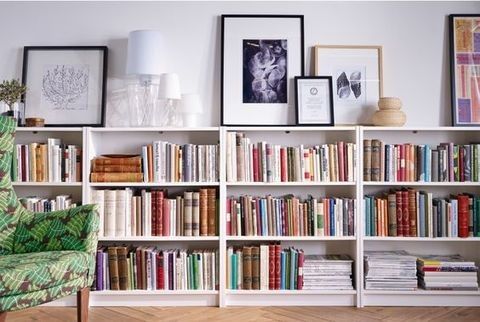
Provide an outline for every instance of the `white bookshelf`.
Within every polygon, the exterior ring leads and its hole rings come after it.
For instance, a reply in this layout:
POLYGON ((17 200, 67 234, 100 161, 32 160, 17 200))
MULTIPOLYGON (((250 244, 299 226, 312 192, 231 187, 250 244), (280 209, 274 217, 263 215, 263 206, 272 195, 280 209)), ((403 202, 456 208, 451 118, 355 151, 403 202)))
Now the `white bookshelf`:
MULTIPOLYGON (((40 195, 48 197, 66 193, 72 194, 75 199, 88 204, 91 189, 165 187, 174 192, 202 186, 218 187, 220 202, 219 236, 197 237, 174 236, 168 237, 148 236, 114 237, 99 237, 99 244, 153 245, 163 248, 190 248, 201 247, 218 248, 220 257, 219 266, 220 285, 218 291, 101 291, 91 292, 90 305, 95 306, 248 306, 322 305, 341 306, 445 306, 449 305, 480 306, 480 291, 376 291, 364 289, 363 255, 365 250, 391 250, 404 249, 413 253, 439 253, 446 254, 459 253, 480 265, 480 237, 459 238, 381 237, 364 237, 364 216, 362 202, 364 194, 378 192, 397 187, 418 187, 437 194, 465 191, 479 194, 480 183, 434 182, 363 182, 362 154, 364 138, 378 138, 388 143, 427 143, 432 145, 444 142, 466 143, 480 140, 480 127, 418 127, 414 128, 341 126, 336 127, 227 127, 175 128, 154 127, 147 128, 18 128, 15 143, 43 142, 50 137, 61 138, 63 142, 81 145, 83 149, 83 180, 79 183, 49 183, 15 182, 14 187, 19 196, 40 195), (344 291, 336 290, 294 290, 256 291, 230 290, 226 288, 226 246, 266 243, 270 241, 280 241, 283 248, 291 246, 304 250, 306 254, 348 253, 354 260, 354 290, 344 291), (294 146, 300 144, 313 145, 338 141, 353 142, 357 144, 357 170, 355 182, 287 182, 271 183, 249 182, 226 182, 226 135, 228 131, 244 132, 253 142, 264 140, 271 143, 294 146), (270 194, 278 196, 290 193, 303 198, 309 194, 316 196, 343 196, 357 199, 356 236, 335 237, 285 236, 226 236, 225 224, 226 197, 243 194, 260 195, 270 194), (220 144, 220 182, 126 183, 89 183, 90 160, 97 155, 109 153, 140 153, 140 147, 155 140, 166 140, 177 143, 220 144)), ((75 305, 75 297, 68 297, 48 305, 75 305)))

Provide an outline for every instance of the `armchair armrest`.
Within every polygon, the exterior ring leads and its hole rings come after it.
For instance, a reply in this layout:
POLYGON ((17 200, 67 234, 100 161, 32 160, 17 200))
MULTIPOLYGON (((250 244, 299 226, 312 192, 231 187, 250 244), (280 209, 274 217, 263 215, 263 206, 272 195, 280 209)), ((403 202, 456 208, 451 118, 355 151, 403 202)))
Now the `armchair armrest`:
POLYGON ((96 205, 84 205, 66 210, 57 211, 46 213, 39 213, 27 212, 21 217, 15 232, 13 253, 21 253, 49 251, 74 250, 83 251, 93 254, 96 250, 98 239, 99 220, 96 205))

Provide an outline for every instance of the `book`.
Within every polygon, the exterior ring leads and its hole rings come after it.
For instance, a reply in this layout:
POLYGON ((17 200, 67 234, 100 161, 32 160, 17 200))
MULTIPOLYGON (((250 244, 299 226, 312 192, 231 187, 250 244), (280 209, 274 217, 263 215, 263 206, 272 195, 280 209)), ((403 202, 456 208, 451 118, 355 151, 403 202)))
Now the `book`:
POLYGON ((117 247, 108 247, 108 259, 109 269, 110 285, 110 289, 113 290, 118 290, 120 289, 119 282, 119 273, 118 264, 117 251, 117 247))
POLYGON ((91 173, 91 182, 142 182, 143 180, 143 174, 141 173, 123 172, 105 172, 101 173, 91 173))

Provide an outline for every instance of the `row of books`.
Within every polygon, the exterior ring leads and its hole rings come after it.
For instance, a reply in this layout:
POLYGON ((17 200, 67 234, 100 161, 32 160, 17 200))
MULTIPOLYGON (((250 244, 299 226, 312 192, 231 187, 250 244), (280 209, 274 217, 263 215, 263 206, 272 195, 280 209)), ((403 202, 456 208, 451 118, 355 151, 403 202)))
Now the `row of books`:
POLYGON ((279 197, 273 197, 269 195, 262 197, 256 197, 245 195, 237 198, 231 197, 227 198, 227 217, 226 234, 233 236, 354 236, 355 230, 355 223, 356 203, 354 199, 344 198, 314 198, 310 195, 306 200, 290 195, 279 197))
POLYGON ((52 138, 48 138, 47 143, 41 143, 19 144, 15 145, 12 161, 12 168, 11 175, 12 181, 27 182, 80 182, 82 179, 82 154, 80 146, 62 144, 61 139, 52 138))
POLYGON ((235 248, 231 246, 227 248, 227 288, 231 289, 256 290, 301 290, 303 286, 303 271, 304 255, 303 251, 292 248, 281 250, 280 244, 267 244, 255 246, 246 246, 235 248))
POLYGON ((90 178, 91 182, 143 182, 142 159, 139 155, 103 155, 95 157, 91 160, 91 171, 90 178))
POLYGON ((139 247, 111 246, 109 247, 99 247, 96 256, 96 262, 95 279, 92 285, 92 289, 97 291, 106 290, 218 290, 218 250, 195 250, 191 251, 183 249, 160 250, 154 247, 139 247))
POLYGON ((368 195, 364 197, 365 223, 365 236, 393 236, 416 237, 480 237, 480 196, 465 194, 452 195, 447 198, 434 198, 432 193, 421 191, 411 188, 405 188, 397 190, 391 190, 378 196, 368 195))
POLYGON ((390 182, 409 181, 432 182, 480 182, 480 159, 479 154, 480 144, 467 144, 459 145, 452 143, 442 143, 433 148, 426 144, 421 144, 417 145, 408 143, 404 144, 386 144, 380 140, 376 139, 365 139, 363 142, 363 175, 364 181, 385 181, 390 182))
POLYGON ((356 147, 355 143, 348 143, 341 141, 331 144, 324 144, 308 147, 302 145, 295 147, 289 147, 268 143, 264 141, 256 143, 251 142, 250 138, 246 137, 244 132, 227 132, 227 140, 226 161, 227 181, 232 182, 298 182, 309 181, 318 182, 355 181, 356 147))
POLYGON ((218 210, 217 193, 215 188, 201 188, 197 191, 186 191, 181 194, 169 195, 167 190, 145 190, 135 191, 129 188, 116 190, 92 190, 91 195, 92 203, 99 204, 100 226, 99 236, 115 237, 134 236, 214 236, 218 235, 218 210))
POLYGON ((52 199, 43 198, 35 196, 31 196, 19 198, 20 203, 24 206, 27 210, 35 212, 48 212, 60 210, 64 210, 76 207, 78 205, 72 201, 72 197, 69 195, 59 195, 52 199))
POLYGON ((144 177, 144 182, 217 182, 219 179, 219 145, 205 145, 185 144, 181 145, 162 141, 156 141, 151 144, 142 146, 143 171, 144 177))

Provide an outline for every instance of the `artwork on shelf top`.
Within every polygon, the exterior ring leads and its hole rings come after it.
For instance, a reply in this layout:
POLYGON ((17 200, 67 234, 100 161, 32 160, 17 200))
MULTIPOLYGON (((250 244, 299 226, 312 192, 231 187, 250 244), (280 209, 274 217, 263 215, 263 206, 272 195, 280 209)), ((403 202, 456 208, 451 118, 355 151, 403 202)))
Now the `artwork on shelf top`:
POLYGON ((296 97, 295 101, 296 117, 296 124, 304 126, 334 126, 333 92, 332 87, 332 76, 309 76, 301 77, 297 76, 295 79, 295 89, 296 97))
POLYGON ((81 46, 77 47, 65 46, 26 46, 24 50, 22 81, 27 87, 27 91, 24 96, 25 118, 40 117, 45 119, 45 126, 104 126, 105 116, 106 85, 108 48, 104 46, 81 46))
POLYGON ((304 31, 303 16, 299 15, 222 15, 222 67, 221 110, 221 125, 262 126, 274 126, 293 125, 295 120, 294 76, 304 76, 304 31))
POLYGON ((369 123, 374 112, 375 112, 378 100, 382 95, 382 46, 329 46, 317 45, 315 48, 315 76, 331 76, 333 79, 333 90, 335 117, 335 123, 342 125, 365 125, 369 123))
POLYGON ((452 120, 453 126, 480 126, 480 14, 451 14, 449 18, 450 46, 450 56, 451 78, 452 120))

